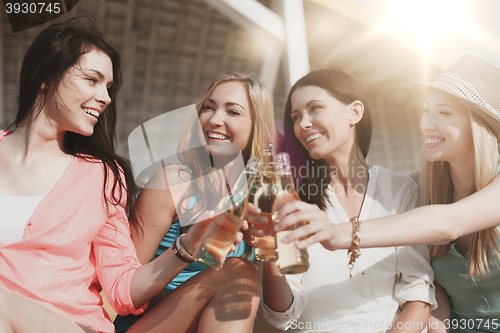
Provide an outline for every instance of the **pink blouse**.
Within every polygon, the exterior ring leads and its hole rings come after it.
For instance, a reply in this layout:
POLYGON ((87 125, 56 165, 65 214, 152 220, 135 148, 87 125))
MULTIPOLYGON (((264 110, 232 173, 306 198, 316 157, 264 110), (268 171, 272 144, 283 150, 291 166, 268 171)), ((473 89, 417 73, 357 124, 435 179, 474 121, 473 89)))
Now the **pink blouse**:
MULTIPOLYGON (((39 204, 25 226, 23 239, 9 244, 0 244, 0 287, 24 296, 63 316, 76 323, 84 325, 101 332, 114 332, 114 327, 102 306, 102 300, 98 292, 103 290, 111 306, 120 314, 139 314, 143 312, 147 304, 138 309, 134 308, 130 293, 130 285, 133 274, 140 265, 130 235, 129 223, 123 207, 105 203, 103 199, 103 187, 104 171, 102 162, 90 162, 77 157, 73 159, 53 189, 39 204)), ((10 132, 0 131, 0 140, 10 132)), ((109 198, 111 186, 106 188, 109 198)))

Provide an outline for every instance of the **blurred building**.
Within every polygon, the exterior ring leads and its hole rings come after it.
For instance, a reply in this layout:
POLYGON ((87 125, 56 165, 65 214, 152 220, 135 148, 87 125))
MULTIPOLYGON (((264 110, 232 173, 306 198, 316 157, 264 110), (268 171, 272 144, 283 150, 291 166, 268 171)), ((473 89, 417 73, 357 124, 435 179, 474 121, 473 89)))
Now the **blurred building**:
MULTIPOLYGON (((122 53, 124 83, 119 95, 118 141, 119 153, 127 153, 127 138, 130 132, 145 121, 170 110, 191 104, 218 74, 229 71, 268 73, 269 55, 266 46, 274 43, 279 57, 273 70, 277 73, 273 83, 276 120, 280 125, 283 106, 289 85, 284 47, 261 32, 251 30, 213 4, 226 5, 230 0, 80 0, 76 7, 58 20, 77 15, 89 14, 95 16, 104 36, 122 53)), ((304 0, 303 5, 310 69, 334 68, 346 71, 361 82, 367 94, 373 117, 373 139, 368 161, 408 174, 416 170, 422 144, 419 126, 421 103, 409 92, 408 85, 415 80, 433 79, 454 60, 444 56, 425 63, 417 51, 403 39, 378 33, 374 29, 375 13, 351 0, 304 0)), ((14 34, 11 30, 6 14, 2 12, 0 28, 0 122, 4 128, 14 120, 19 72, 23 55, 33 39, 47 24, 14 34)), ((258 5, 279 12, 280 0, 259 0, 258 5)))

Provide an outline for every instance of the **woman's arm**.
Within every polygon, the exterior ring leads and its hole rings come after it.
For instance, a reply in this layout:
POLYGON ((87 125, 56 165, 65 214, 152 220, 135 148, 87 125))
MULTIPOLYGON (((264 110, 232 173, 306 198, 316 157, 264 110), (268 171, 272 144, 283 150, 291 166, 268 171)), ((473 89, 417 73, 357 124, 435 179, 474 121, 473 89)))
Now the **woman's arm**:
POLYGON ((167 183, 168 173, 174 173, 178 172, 179 168, 165 167, 160 170, 153 176, 137 198, 133 213, 142 229, 132 228, 131 234, 137 253, 138 258, 141 264, 146 264, 151 261, 163 238, 168 231, 176 214, 176 209, 171 190, 167 183))
POLYGON ((392 328, 387 332, 392 333, 399 332, 412 333, 418 333, 422 332, 424 328, 428 325, 428 321, 430 317, 430 305, 427 303, 419 301, 412 301, 404 303, 403 310, 400 314, 397 319, 393 324, 392 328))
MULTIPOLYGON (((296 298, 288 281, 285 275, 280 272, 277 267, 275 262, 265 262, 263 265, 262 279, 263 291, 263 309, 264 317, 274 326, 280 329, 285 329, 290 321, 295 317, 299 317, 298 313, 301 313, 305 305, 305 293, 301 293, 302 290, 296 290, 298 297, 296 298)), ((258 247, 257 242, 253 241, 253 236, 263 236, 262 230, 251 227, 255 225, 267 223, 267 219, 260 220, 260 216, 261 210, 252 204, 249 204, 246 219, 248 223, 244 231, 248 243, 254 247, 258 247)), ((300 285, 300 281, 295 284, 300 285)))
MULTIPOLYGON (((176 257, 172 251, 166 251, 155 260, 151 261, 161 241, 169 229, 176 214, 176 200, 189 185, 189 182, 185 183, 179 180, 179 172, 183 172, 179 166, 168 166, 158 171, 148 183, 137 199, 135 214, 143 230, 132 230, 132 236, 139 260, 143 266, 139 267, 133 276, 131 284, 131 295, 134 305, 139 306, 145 303, 165 288, 167 284, 184 269, 188 264, 176 257)), ((193 254, 206 228, 207 223, 196 223, 187 235, 182 238, 182 243, 188 253, 193 254)), ((199 222, 208 219, 212 216, 214 212, 207 212, 200 217, 199 222)))
POLYGON ((445 320, 450 320, 451 312, 451 307, 449 297, 445 289, 435 281, 434 283, 436 288, 436 297, 438 304, 438 308, 431 313, 431 318, 428 333, 449 333, 449 321, 448 324, 448 329, 445 320))
MULTIPOLYGON (((500 193, 500 177, 496 177, 489 185, 477 192, 455 203, 447 205, 433 205, 420 207, 404 213, 367 221, 362 221, 360 235, 360 247, 373 247, 396 246, 419 244, 445 244, 461 236, 498 225, 500 221, 500 205, 497 201, 500 193)), ((350 223, 337 224, 339 225, 322 223, 323 228, 318 228, 318 224, 310 223, 293 231, 286 238, 288 242, 308 235, 308 238, 296 243, 299 248, 304 248, 316 242, 321 242, 324 247, 330 250, 350 248, 352 243, 352 227, 350 223)), ((302 202, 296 201, 284 205, 277 216, 282 220, 275 226, 275 231, 280 231, 305 219, 301 209, 302 202)))
MULTIPOLYGON (((284 274, 281 273, 274 262, 265 262, 263 265, 263 290, 264 302, 274 311, 279 312, 283 312, 290 308, 293 301, 293 295, 289 285, 284 274)), ((247 240, 246 241, 254 247, 258 247, 257 242, 253 241, 253 237, 258 235, 263 236, 263 231, 252 227, 252 225, 257 225, 267 223, 267 219, 260 219, 261 210, 249 202, 246 219, 248 225, 243 232, 247 240)))

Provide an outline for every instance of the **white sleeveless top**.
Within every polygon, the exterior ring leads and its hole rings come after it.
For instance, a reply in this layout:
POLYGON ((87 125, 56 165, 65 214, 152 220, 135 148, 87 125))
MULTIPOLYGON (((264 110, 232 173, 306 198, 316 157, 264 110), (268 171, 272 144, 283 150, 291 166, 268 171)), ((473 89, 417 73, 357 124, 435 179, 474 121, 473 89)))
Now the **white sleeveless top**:
POLYGON ((23 238, 25 226, 26 224, 38 205, 45 196, 46 195, 38 196, 19 196, 1 195, 0 193, 0 243, 10 243, 21 240, 23 238))

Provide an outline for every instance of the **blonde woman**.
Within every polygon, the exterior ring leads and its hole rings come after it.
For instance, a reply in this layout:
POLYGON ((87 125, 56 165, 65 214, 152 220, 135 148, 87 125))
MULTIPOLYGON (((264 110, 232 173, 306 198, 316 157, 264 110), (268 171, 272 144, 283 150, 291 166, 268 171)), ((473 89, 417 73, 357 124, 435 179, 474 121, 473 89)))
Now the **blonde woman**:
MULTIPOLYGON (((500 300, 499 238, 500 206, 497 201, 500 190, 500 180, 496 176, 498 172, 498 140, 500 133, 500 71, 477 57, 465 56, 455 63, 431 83, 415 83, 410 87, 424 102, 424 110, 420 126, 425 138, 424 152, 426 160, 421 171, 420 180, 423 203, 429 205, 399 215, 363 222, 359 234, 362 247, 431 243, 432 262, 438 287, 439 309, 433 314, 437 320, 431 321, 431 329, 443 332, 448 329, 452 332, 499 332, 500 300)), ((348 225, 329 225, 319 218, 290 235, 289 240, 308 235, 308 239, 298 242, 300 248, 318 240, 326 249, 352 248, 352 227, 348 225)), ((297 203, 282 208, 280 215, 285 216, 276 229, 280 230, 289 225, 294 224, 297 218, 297 203)))
POLYGON ((189 255, 193 255, 201 239, 192 234, 194 228, 188 231, 183 226, 188 225, 206 211, 215 210, 227 184, 234 184, 242 169, 236 156, 242 156, 245 164, 251 155, 260 156, 260 148, 263 142, 273 141, 275 137, 272 97, 266 88, 252 76, 246 74, 228 73, 220 76, 213 82, 196 104, 199 121, 193 122, 186 140, 180 144, 179 164, 165 166, 153 176, 139 196, 132 214, 142 228, 133 230, 132 236, 140 262, 146 263, 166 252, 174 243, 176 239, 182 237, 181 243, 188 254, 181 258, 182 267, 176 267, 173 278, 165 290, 156 297, 142 318, 132 316, 118 317, 115 321, 117 332, 215 332, 251 332, 260 294, 260 278, 254 265, 246 259, 252 255, 251 249, 244 241, 228 256, 245 258, 229 258, 218 273, 197 262, 193 262, 189 255), (185 184, 181 187, 165 187, 166 182, 171 185, 172 181, 185 184), (186 147, 200 147, 190 150, 186 147))

